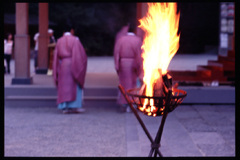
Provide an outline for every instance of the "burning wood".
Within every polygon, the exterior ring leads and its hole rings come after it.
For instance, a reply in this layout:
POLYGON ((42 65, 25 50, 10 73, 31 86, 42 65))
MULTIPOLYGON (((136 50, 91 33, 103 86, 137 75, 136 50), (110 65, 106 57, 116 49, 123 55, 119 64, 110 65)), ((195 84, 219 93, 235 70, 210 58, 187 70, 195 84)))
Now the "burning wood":
POLYGON ((163 92, 162 93, 163 85, 162 80, 164 80, 160 77, 162 77, 162 73, 161 69, 158 69, 158 73, 160 76, 156 81, 153 86, 153 96, 160 96, 158 97, 162 96, 163 92))
MULTIPOLYGON (((166 96, 166 93, 171 89, 176 88, 178 87, 178 83, 176 83, 173 87, 172 84, 172 78, 168 73, 164 75, 163 74, 162 78, 156 79, 158 80, 154 83, 153 88, 153 97, 157 97, 166 96)), ((146 97, 146 84, 143 84, 140 89, 138 93, 140 95, 145 95, 146 97)))
MULTIPOLYGON (((140 95, 150 97, 141 99, 141 103, 144 104, 143 106, 139 108, 141 111, 146 112, 150 116, 156 116, 156 115, 164 110, 166 103, 166 98, 170 90, 171 92, 173 88, 172 85, 172 78, 168 73, 164 75, 156 81, 153 86, 153 96, 151 97, 147 96, 146 93, 146 86, 144 83, 140 89, 138 94, 140 95), (154 98, 154 97, 158 97, 159 98, 154 98)), ((177 87, 177 85, 173 86, 176 87, 177 87)), ((160 70, 159 71, 160 73, 160 70)))
POLYGON ((164 88, 164 90, 165 96, 167 94, 170 89, 171 91, 173 87, 172 86, 172 78, 168 73, 164 75, 163 78, 164 86, 163 84, 164 88))

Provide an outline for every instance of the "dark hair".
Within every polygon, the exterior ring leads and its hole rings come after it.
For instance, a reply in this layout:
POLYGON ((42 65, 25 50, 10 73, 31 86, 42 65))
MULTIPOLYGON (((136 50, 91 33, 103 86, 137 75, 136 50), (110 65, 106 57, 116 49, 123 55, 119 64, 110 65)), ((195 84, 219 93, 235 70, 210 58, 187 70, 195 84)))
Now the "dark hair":
POLYGON ((63 28, 63 31, 66 32, 70 32, 71 29, 74 29, 75 31, 75 29, 73 25, 72 21, 71 21, 68 19, 67 19, 65 24, 63 28))
POLYGON ((7 33, 6 35, 6 39, 8 39, 9 35, 12 35, 13 37, 12 33, 7 33))
POLYGON ((63 31, 65 32, 69 32, 72 28, 73 30, 73 26, 68 24, 67 24, 65 25, 64 26, 63 31))
POLYGON ((135 30, 135 26, 131 23, 127 23, 129 24, 129 28, 128 32, 134 32, 135 30))

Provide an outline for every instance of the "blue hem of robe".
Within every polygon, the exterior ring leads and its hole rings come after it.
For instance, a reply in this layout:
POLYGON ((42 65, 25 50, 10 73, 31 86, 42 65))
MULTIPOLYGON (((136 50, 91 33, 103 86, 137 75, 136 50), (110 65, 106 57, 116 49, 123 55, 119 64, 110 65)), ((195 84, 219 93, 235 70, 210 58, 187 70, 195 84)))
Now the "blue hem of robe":
POLYGON ((83 92, 82 87, 81 89, 79 85, 77 85, 77 92, 76 99, 74 101, 66 102, 65 102, 58 104, 58 109, 63 110, 69 108, 81 108, 82 106, 82 102, 83 92))

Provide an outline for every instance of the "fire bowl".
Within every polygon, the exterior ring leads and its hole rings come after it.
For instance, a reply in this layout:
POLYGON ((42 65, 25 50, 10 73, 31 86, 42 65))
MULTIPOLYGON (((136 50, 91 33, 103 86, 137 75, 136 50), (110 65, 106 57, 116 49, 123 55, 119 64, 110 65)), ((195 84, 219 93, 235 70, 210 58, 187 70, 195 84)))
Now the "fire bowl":
POLYGON ((145 114, 149 116, 161 116, 165 110, 166 108, 168 113, 174 110, 178 105, 182 103, 183 99, 186 97, 187 93, 188 92, 179 89, 173 88, 170 96, 153 96, 151 97, 143 95, 139 95, 140 88, 134 88, 136 89, 131 89, 127 90, 127 94, 130 99, 131 103, 136 105, 138 109, 139 110, 145 114), (152 110, 150 104, 153 104, 154 108, 152 110))

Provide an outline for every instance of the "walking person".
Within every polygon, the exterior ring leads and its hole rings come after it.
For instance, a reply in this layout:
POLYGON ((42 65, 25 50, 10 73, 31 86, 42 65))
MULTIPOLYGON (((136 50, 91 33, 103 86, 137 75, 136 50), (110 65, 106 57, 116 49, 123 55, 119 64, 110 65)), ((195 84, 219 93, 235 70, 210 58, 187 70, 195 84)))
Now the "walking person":
POLYGON ((38 32, 34 35, 34 39, 33 37, 35 43, 34 52, 34 62, 35 72, 37 70, 38 66, 38 44, 39 32, 38 32))
POLYGON ((49 44, 57 43, 56 42, 54 35, 54 30, 50 29, 48 29, 49 39, 49 44))
MULTIPOLYGON (((115 42, 116 42, 119 38, 125 35, 127 35, 129 29, 129 24, 122 27, 119 32, 116 34, 116 36, 115 36, 115 42)), ((116 44, 116 43, 115 43, 116 44)))
MULTIPOLYGON (((135 35, 133 26, 130 23, 129 28, 127 34, 123 35, 116 40, 116 43, 114 49, 114 54, 115 68, 119 78, 119 82, 126 90, 131 89, 136 87, 137 83, 137 78, 142 76, 142 67, 141 48, 142 42, 140 38, 139 37, 135 35)), ((120 106, 121 111, 126 112, 130 112, 130 108, 127 103, 127 102, 119 90, 118 98, 117 102, 120 106)))
POLYGON ((13 50, 13 41, 12 39, 13 37, 11 33, 9 33, 8 32, 7 37, 4 41, 4 60, 6 60, 6 66, 7 64, 6 69, 6 71, 9 75, 10 73, 10 63, 13 50))
POLYGON ((54 35, 54 30, 50 29, 48 29, 49 42, 48 47, 48 70, 47 75, 52 76, 52 68, 53 58, 53 54, 56 43, 56 41, 54 35))
POLYGON ((53 75, 54 81, 57 87, 57 99, 58 109, 62 110, 63 113, 81 113, 86 111, 83 107, 83 91, 85 79, 86 70, 87 66, 87 56, 83 47, 79 39, 71 34, 70 31, 72 27, 70 26, 66 26, 63 36, 58 39, 56 45, 54 52, 53 69, 53 75))

